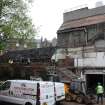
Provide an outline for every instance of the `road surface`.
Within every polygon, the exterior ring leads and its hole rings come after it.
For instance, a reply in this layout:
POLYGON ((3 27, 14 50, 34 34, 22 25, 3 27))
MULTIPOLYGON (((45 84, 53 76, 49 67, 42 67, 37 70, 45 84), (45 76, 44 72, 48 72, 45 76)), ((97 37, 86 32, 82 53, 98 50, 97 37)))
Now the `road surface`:
MULTIPOLYGON (((63 104, 59 104, 62 105, 85 105, 83 104, 79 104, 72 102, 66 102, 63 104)), ((16 105, 18 104, 13 104, 5 103, 1 102, 3 103, 0 103, 0 105, 16 105)))
MULTIPOLYGON (((59 105, 86 105, 84 104, 80 104, 73 102, 64 102, 61 104, 59 105)), ((13 104, 5 103, 1 102, 3 103, 0 103, 0 105, 16 105, 18 104, 13 104)), ((104 101, 103 105, 105 105, 105 98, 104 101)), ((100 104, 92 104, 95 105, 102 105, 100 104)))

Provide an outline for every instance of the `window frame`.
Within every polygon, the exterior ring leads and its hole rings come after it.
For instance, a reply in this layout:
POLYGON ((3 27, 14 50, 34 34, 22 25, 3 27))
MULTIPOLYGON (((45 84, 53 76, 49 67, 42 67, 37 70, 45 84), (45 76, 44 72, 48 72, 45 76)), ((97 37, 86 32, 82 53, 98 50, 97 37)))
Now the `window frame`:
POLYGON ((7 81, 1 85, 1 90, 8 90, 10 88, 11 84, 11 82, 9 81, 7 81))

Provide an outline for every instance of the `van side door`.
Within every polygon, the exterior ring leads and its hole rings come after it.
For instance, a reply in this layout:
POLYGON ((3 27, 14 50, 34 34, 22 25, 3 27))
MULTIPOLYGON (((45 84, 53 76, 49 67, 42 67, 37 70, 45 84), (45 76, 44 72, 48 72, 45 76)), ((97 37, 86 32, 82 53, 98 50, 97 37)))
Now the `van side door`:
POLYGON ((40 99, 41 105, 54 105, 55 103, 54 90, 54 86, 53 82, 43 82, 45 83, 41 83, 40 86, 40 99))

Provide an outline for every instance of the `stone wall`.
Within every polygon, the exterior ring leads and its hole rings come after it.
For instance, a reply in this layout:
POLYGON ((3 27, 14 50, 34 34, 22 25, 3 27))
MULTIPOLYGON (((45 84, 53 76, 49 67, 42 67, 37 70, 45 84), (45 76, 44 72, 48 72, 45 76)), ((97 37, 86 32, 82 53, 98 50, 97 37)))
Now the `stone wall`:
POLYGON ((105 14, 105 6, 101 6, 101 7, 94 8, 92 9, 88 9, 88 7, 79 9, 77 10, 72 11, 64 13, 64 22, 68 21, 75 20, 82 18, 89 17, 89 16, 93 16, 101 14, 105 14))

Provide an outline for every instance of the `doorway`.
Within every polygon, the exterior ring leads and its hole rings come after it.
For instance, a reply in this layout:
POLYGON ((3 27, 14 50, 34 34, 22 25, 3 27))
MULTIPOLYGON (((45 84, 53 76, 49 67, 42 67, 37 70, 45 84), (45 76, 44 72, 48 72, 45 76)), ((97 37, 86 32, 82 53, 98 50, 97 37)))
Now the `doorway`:
POLYGON ((91 90, 91 92, 95 93, 95 89, 97 85, 98 81, 99 82, 103 85, 104 85, 104 75, 102 74, 86 74, 86 80, 87 90, 91 90))

